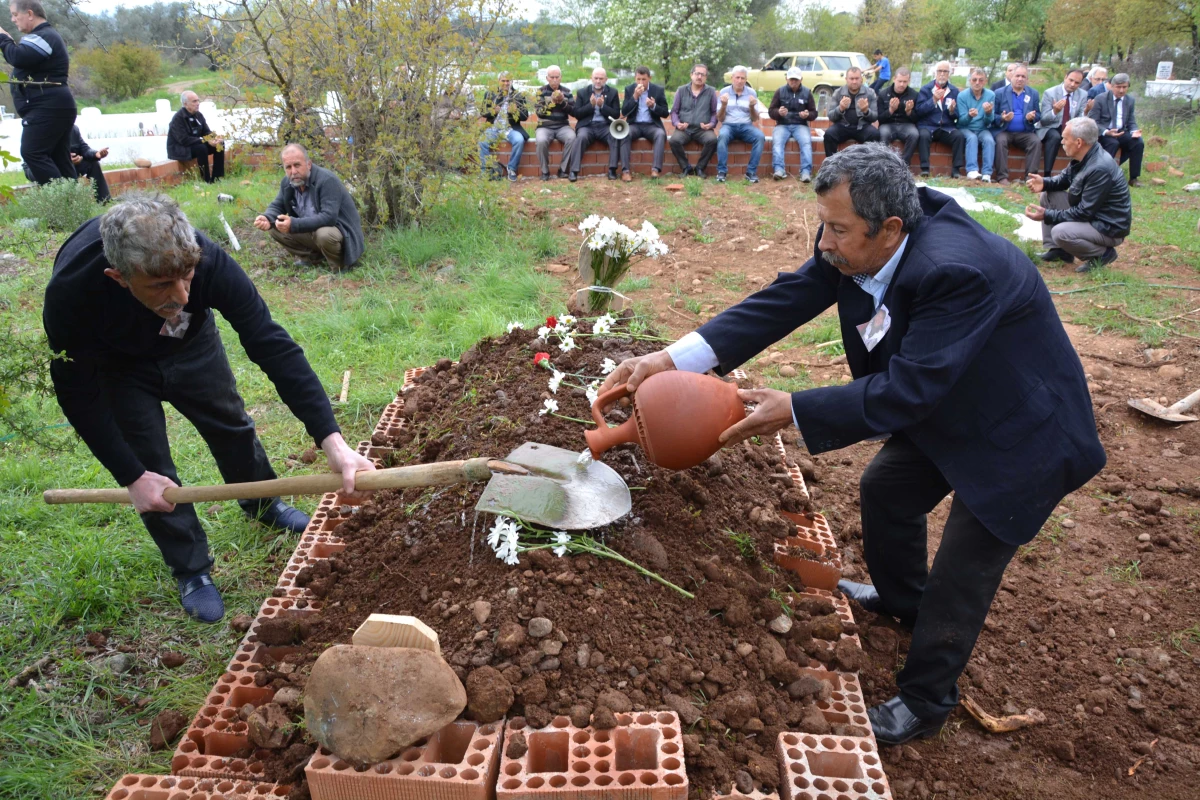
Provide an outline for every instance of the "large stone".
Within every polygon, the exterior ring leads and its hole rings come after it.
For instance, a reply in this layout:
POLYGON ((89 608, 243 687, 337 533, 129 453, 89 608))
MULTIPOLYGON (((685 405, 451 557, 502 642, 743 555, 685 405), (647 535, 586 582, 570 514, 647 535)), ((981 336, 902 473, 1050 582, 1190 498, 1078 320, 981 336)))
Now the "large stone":
POLYGON ((307 731, 321 744, 341 758, 355 765, 368 765, 391 758, 405 747, 432 734, 456 719, 466 706, 467 696, 462 683, 441 656, 428 650, 408 648, 385 648, 336 645, 323 652, 315 663, 305 689, 305 714, 307 731))
POLYGON ((505 715, 515 700, 512 686, 499 671, 489 666, 483 666, 471 671, 466 677, 466 689, 468 697, 468 707, 475 720, 486 723, 496 721, 505 715))

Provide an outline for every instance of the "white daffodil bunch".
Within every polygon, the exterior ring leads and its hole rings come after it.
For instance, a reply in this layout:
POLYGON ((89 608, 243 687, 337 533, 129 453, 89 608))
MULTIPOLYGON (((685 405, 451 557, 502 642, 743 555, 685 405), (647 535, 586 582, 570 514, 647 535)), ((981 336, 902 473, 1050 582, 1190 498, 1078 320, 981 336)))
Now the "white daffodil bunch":
MULTIPOLYGON (((613 289, 634 263, 641 258, 656 258, 667 253, 669 249, 661 239, 655 226, 648 220, 644 221, 639 229, 635 230, 609 217, 590 215, 579 224, 580 231, 586 235, 585 246, 591 253, 591 264, 593 275, 593 286, 613 289)), ((589 296, 589 307, 594 312, 604 312, 613 298, 611 292, 593 290, 589 296)))

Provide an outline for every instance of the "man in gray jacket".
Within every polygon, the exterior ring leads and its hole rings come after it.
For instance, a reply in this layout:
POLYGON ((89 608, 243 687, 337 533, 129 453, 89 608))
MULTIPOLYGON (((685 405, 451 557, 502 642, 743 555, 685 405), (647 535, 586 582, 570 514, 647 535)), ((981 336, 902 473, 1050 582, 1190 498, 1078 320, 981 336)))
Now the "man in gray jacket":
POLYGON ((1077 257, 1083 262, 1075 272, 1087 272, 1094 268, 1112 263, 1117 257, 1116 249, 1130 233, 1132 221, 1131 197, 1123 172, 1113 159, 1098 143, 1099 131, 1095 121, 1087 117, 1076 117, 1068 122, 1063 134, 1062 147, 1072 162, 1057 176, 1045 179, 1035 174, 1028 177, 1027 184, 1031 191, 1041 193, 1039 204, 1026 206, 1025 215, 1031 219, 1042 222, 1045 251, 1039 257, 1044 261, 1062 261, 1070 265, 1077 257))
POLYGON ((873 125, 877 120, 877 96, 873 89, 864 85, 862 71, 855 66, 846 71, 846 84, 837 89, 832 96, 828 113, 830 124, 824 135, 824 147, 826 158, 836 153, 841 143, 852 140, 860 143, 880 141, 879 129, 873 125))
POLYGON ((1067 73, 1062 84, 1048 88, 1042 96, 1040 108, 1041 116, 1036 132, 1042 143, 1044 162, 1044 177, 1052 176, 1054 163, 1058 155, 1063 132, 1067 122, 1074 118, 1087 116, 1087 91, 1081 85, 1084 80, 1084 72, 1079 69, 1072 69, 1067 73))
POLYGON ((353 267, 364 252, 364 239, 360 218, 352 197, 335 174, 328 170, 314 165, 302 144, 290 143, 284 147, 281 155, 285 172, 278 195, 263 214, 256 217, 253 224, 257 229, 264 231, 296 257, 299 266, 312 266, 324 259, 336 270, 353 267))

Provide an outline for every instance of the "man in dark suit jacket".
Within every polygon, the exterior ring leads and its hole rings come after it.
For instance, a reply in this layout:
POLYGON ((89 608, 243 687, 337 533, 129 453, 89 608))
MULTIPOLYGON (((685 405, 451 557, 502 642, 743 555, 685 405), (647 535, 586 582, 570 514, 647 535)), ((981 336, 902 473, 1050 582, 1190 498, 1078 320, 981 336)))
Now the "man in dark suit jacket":
POLYGON ((1011 85, 1013 75, 1014 71, 1018 64, 1014 62, 1007 64, 1005 71, 1005 77, 998 80, 993 83, 990 88, 996 93, 1007 86, 1011 85))
POLYGON ((299 266, 311 266, 324 260, 337 271, 355 266, 364 251, 364 238, 359 215, 353 199, 334 172, 314 165, 302 145, 290 143, 280 151, 285 173, 276 197, 263 214, 256 217, 253 224, 257 229, 264 231, 296 257, 299 266))
POLYGON ((576 182, 581 167, 582 157, 592 142, 597 140, 607 142, 609 149, 608 180, 616 180, 618 160, 621 153, 620 142, 609 135, 609 123, 620 116, 619 96, 616 89, 607 85, 607 73, 602 67, 593 70, 590 86, 577 92, 575 108, 572 114, 576 119, 576 139, 573 149, 569 177, 570 182, 576 182))
POLYGON ((943 61, 935 65, 935 79, 921 88, 915 108, 918 130, 918 154, 922 178, 929 176, 931 142, 936 141, 948 144, 952 152, 952 163, 951 178, 957 178, 965 164, 965 137, 957 126, 957 106, 958 88, 949 82, 951 71, 949 62, 943 61))
POLYGON ((224 177, 224 143, 222 138, 214 135, 199 108, 200 101, 195 92, 186 91, 181 94, 182 107, 173 117, 168 127, 167 155, 170 160, 185 161, 195 159, 202 178, 209 184, 224 177), (210 155, 212 159, 211 173, 209 165, 210 155))
POLYGON ((810 452, 820 453, 891 434, 860 480, 864 555, 874 586, 843 581, 838 586, 867 610, 888 614, 913 627, 913 639, 898 679, 899 695, 867 711, 881 746, 935 734, 958 701, 957 679, 965 667, 1005 569, 1018 546, 1032 540, 1061 499, 1097 474, 1105 463, 1083 370, 1037 269, 1018 247, 978 225, 951 199, 931 189, 917 190, 907 166, 887 145, 867 144, 836 153, 822 164, 815 183, 822 223, 813 259, 660 352, 623 362, 600 390, 622 382, 634 387, 654 372, 675 368, 726 373, 836 304, 853 382, 789 394, 772 390, 740 391, 742 399, 757 403, 756 411, 721 435, 726 444, 797 425, 810 452), (933 567, 927 570, 926 515, 952 491, 954 496, 933 567))
POLYGON ((70 148, 71 160, 75 167, 79 177, 87 177, 92 181, 97 202, 104 203, 110 199, 110 193, 100 161, 108 155, 109 149, 105 147, 98 151, 91 147, 82 137, 77 125, 72 127, 70 142, 70 148))
POLYGON ((663 86, 651 83, 651 72, 648 67, 640 66, 635 70, 635 83, 626 87, 621 114, 630 124, 630 133, 620 144, 620 159, 623 167, 622 180, 631 181, 631 147, 634 139, 643 138, 650 140, 653 146, 652 178, 658 178, 662 172, 666 137, 662 119, 669 115, 670 109, 663 86))
POLYGON ((1128 94, 1129 76, 1125 73, 1119 73, 1111 79, 1109 91, 1096 96, 1089 116, 1096 122, 1101 134, 1099 144, 1115 159, 1117 151, 1121 150, 1120 164, 1128 160, 1130 164, 1128 185, 1138 187, 1144 148, 1144 140, 1135 118, 1134 97, 1128 94))
POLYGON ((1027 86, 1027 68, 1023 65, 1015 65, 1010 73, 1012 83, 996 92, 994 125, 996 132, 995 180, 1002 185, 1009 185, 1008 153, 1010 145, 1014 144, 1026 152, 1025 169, 1026 175, 1035 173, 1042 162, 1043 154, 1042 143, 1036 132, 1036 125, 1040 118, 1040 103, 1038 91, 1027 86))

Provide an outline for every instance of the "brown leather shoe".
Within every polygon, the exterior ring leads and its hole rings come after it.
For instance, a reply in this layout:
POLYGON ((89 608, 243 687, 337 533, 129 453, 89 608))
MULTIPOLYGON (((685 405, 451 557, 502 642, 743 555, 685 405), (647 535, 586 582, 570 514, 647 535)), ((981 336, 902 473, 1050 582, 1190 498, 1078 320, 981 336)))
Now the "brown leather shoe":
POLYGON ((624 171, 621 176, 621 180, 624 182, 632 182, 632 174, 628 171, 624 171))

